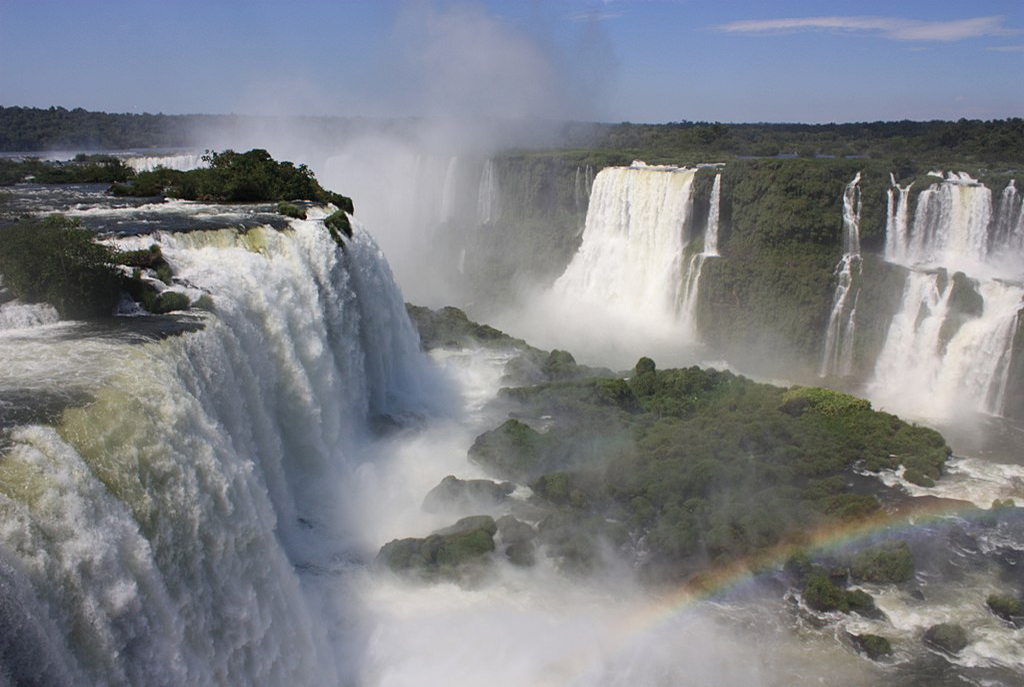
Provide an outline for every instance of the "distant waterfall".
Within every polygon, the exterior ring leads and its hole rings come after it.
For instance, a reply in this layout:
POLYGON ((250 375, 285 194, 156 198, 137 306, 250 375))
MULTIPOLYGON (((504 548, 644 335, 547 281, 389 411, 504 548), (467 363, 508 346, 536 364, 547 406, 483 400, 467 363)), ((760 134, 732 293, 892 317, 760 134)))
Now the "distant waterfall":
POLYGON ((593 167, 589 164, 584 167, 577 166, 575 171, 574 188, 574 201, 577 213, 582 214, 587 210, 594 178, 593 167))
POLYGON ((991 190, 962 173, 951 173, 919 194, 911 216, 908 199, 909 189, 893 184, 889 191, 885 258, 910 268, 898 313, 891 323, 870 384, 873 395, 897 409, 947 416, 963 409, 997 415, 1003 411, 1015 333, 1020 310, 1024 305, 1024 286, 1019 281, 1024 260, 1024 229, 1021 225, 1021 205, 1014 181, 1009 183, 994 206, 991 190), (951 301, 956 285, 955 272, 964 272, 960 286, 973 292, 981 307, 964 314, 951 301))
POLYGON ((854 281, 861 276, 862 265, 859 228, 862 203, 859 185, 861 177, 859 171, 854 179, 846 186, 843 196, 843 255, 835 270, 837 282, 829 321, 826 332, 824 355, 819 376, 848 376, 852 371, 857 302, 859 294, 859 285, 855 287, 854 281))
POLYGON ((457 155, 449 158, 444 177, 444 181, 441 191, 441 201, 438 222, 447 222, 454 218, 455 214, 456 200, 456 177, 459 161, 457 155))
MULTIPOLYGON (((78 378, 83 355, 101 369, 89 405, 66 410, 58 426, 26 425, 11 430, 0 464, 0 678, 4 684, 109 685, 351 684, 347 658, 338 654, 336 633, 343 631, 347 608, 320 588, 350 565, 354 538, 345 529, 345 484, 356 466, 352 452, 370 415, 423 409, 428 369, 401 298, 377 247, 359 227, 343 252, 331 241, 319 220, 295 221, 289 230, 210 231, 164 236, 162 250, 182 281, 213 296, 216 312, 206 317, 203 330, 144 344, 119 342, 111 336, 73 341, 41 331, 30 347, 42 385, 59 385, 78 378)), ((0 384, 13 372, 5 367, 0 384)))
POLYGON ((680 298, 680 311, 686 322, 695 329, 699 288, 703 267, 707 258, 719 256, 718 245, 721 187, 721 173, 715 175, 712 187, 706 228, 704 234, 704 244, 702 252, 691 257, 687 270, 680 298))
POLYGON ((498 180, 493 160, 488 159, 484 165, 478 190, 478 221, 482 224, 487 224, 499 218, 500 214, 498 180))
POLYGON ((682 276, 682 252, 690 237, 690 222, 692 214, 692 185, 696 170, 664 167, 651 167, 635 163, 632 167, 610 167, 601 170, 594 180, 581 246, 565 272, 554 284, 553 291, 580 303, 603 309, 610 308, 642 320, 667 321, 676 320, 676 299, 682 276))
POLYGON ((161 168, 180 171, 188 171, 207 166, 202 154, 181 154, 179 155, 150 155, 134 157, 130 157, 124 160, 125 164, 138 172, 146 172, 161 168))
POLYGON ((890 187, 887 192, 887 214, 885 255, 887 260, 899 262, 905 253, 909 240, 909 193, 913 183, 909 184, 905 187, 900 187, 896 181, 894 175, 890 174, 890 187))

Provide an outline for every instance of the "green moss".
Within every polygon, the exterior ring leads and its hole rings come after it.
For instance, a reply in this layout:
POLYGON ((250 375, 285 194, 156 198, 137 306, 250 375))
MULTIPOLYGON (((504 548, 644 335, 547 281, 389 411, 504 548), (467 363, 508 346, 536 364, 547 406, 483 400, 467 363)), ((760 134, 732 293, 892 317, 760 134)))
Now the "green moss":
POLYGON ((966 631, 961 625, 946 623, 931 626, 925 633, 923 639, 926 644, 952 654, 957 654, 968 645, 968 636, 966 631))
POLYGON ((878 635, 870 634, 864 634, 860 635, 850 635, 851 639, 863 653, 873 660, 877 660, 892 655, 893 651, 890 641, 886 638, 878 635))
POLYGON ((277 209, 278 213, 287 217, 303 220, 306 220, 306 212, 305 208, 300 207, 292 203, 283 200, 278 202, 277 209))
POLYGON ((6 289, 25 302, 47 302, 66 318, 91 318, 111 316, 119 297, 121 277, 114 265, 117 261, 115 251, 94 241, 94 235, 62 215, 52 215, 44 219, 26 219, 0 229, 0 268, 6 289))
POLYGON ((344 245, 343 237, 352 238, 352 229, 350 219, 344 210, 337 210, 324 219, 324 223, 333 240, 340 246, 344 245))
POLYGON ((1024 616, 1024 608, 1019 599, 1011 595, 1003 594, 992 594, 987 597, 986 604, 993 613, 1001 618, 1009 621, 1024 616))
POLYGON ((906 541, 894 541, 885 543, 864 551, 855 556, 851 565, 851 574, 856 578, 876 583, 898 583, 907 581, 913 578, 914 572, 914 560, 906 541))
POLYGON ((455 575, 463 566, 479 563, 489 554, 495 550, 494 537, 498 527, 492 517, 486 516, 472 516, 461 520, 452 526, 434 533, 425 538, 410 538, 390 541, 381 548, 376 559, 379 564, 383 564, 397 572, 418 572, 430 575, 455 575))
POLYGON ((520 481, 525 481, 530 477, 542 458, 544 437, 526 424, 515 419, 509 419, 498 428, 480 435, 469 450, 470 460, 484 466, 499 477, 520 481))

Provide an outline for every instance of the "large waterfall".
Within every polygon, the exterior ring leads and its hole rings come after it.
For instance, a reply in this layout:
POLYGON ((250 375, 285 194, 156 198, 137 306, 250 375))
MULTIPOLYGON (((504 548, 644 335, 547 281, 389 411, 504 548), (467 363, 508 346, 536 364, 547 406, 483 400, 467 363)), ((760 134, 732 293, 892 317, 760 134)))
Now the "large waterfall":
POLYGON ((583 304, 628 314, 651 321, 676 319, 677 294, 683 278, 683 250, 690 238, 690 221, 692 213, 692 186, 695 170, 635 165, 628 168, 620 167, 605 168, 598 173, 594 181, 587 213, 582 245, 563 275, 555 282, 554 291, 583 304))
POLYGON ((146 172, 161 168, 182 171, 188 171, 207 166, 207 162, 202 159, 203 155, 199 153, 184 153, 173 155, 150 155, 131 157, 124 160, 125 164, 138 172, 146 172))
POLYGON ((243 233, 233 229, 166 235, 159 240, 181 283, 212 297, 216 313, 202 317, 202 329, 157 341, 107 334, 65 322, 0 333, 0 355, 5 361, 0 393, 47 395, 77 386, 92 402, 65 410, 54 425, 26 424, 9 432, 0 469, 0 685, 131 684, 349 684, 350 658, 337 648, 348 621, 338 598, 323 591, 363 551, 359 534, 347 530, 345 485, 357 464, 357 448, 370 416, 421 411, 428 396, 428 368, 388 268, 373 241, 359 228, 342 252, 329 238, 319 219, 293 222, 285 232, 259 227, 243 233))
POLYGON ((1019 280, 1024 259, 1020 201, 1013 181, 1001 193, 999 205, 993 206, 991 190, 963 173, 953 173, 920 192, 911 213, 908 187, 898 187, 893 179, 889 194, 885 259, 909 267, 900 307, 890 326, 869 387, 873 395, 896 409, 946 418, 964 410, 995 414, 1002 413, 1019 311, 1024 305, 1024 287, 1019 280))
POLYGON ((854 179, 846 186, 843 196, 843 254, 835 270, 837 282, 825 338, 824 356, 819 374, 823 376, 835 375, 846 376, 851 373, 853 364, 853 344, 855 332, 857 301, 860 292, 853 282, 860 277, 862 266, 859 229, 862 203, 859 185, 861 176, 858 172, 854 179))

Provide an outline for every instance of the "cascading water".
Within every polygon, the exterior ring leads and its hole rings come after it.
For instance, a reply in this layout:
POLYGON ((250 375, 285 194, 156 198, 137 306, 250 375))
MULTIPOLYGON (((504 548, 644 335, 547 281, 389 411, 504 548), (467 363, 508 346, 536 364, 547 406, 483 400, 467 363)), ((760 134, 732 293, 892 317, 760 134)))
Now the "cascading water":
POLYGON ((635 313, 646 313, 652 318, 675 319, 675 295, 680 283, 682 251, 689 240, 689 224, 692 213, 692 186, 695 170, 687 169, 639 166, 615 167, 602 169, 595 178, 587 214, 582 245, 563 275, 555 283, 554 290, 582 303, 605 306, 635 313))
POLYGON ((444 177, 444 181, 441 191, 441 200, 438 221, 442 223, 449 221, 455 216, 456 198, 456 181, 459 164, 459 158, 456 156, 449 158, 444 177))
POLYGON ((482 224, 490 223, 500 217, 500 200, 497 174, 493 160, 489 158, 485 163, 482 172, 478 192, 478 221, 482 224))
POLYGON ((693 330, 696 326, 696 314, 700 282, 703 268, 707 258, 719 256, 718 247, 718 237, 720 213, 721 177, 720 173, 715 176, 712 188, 707 223, 704 235, 704 243, 702 252, 692 257, 688 266, 680 297, 680 312, 684 319, 693 330))
POLYGON ((1000 201, 993 212, 992 191, 966 175, 949 173, 946 179, 919 193, 910 223, 909 188, 898 187, 893 178, 889 194, 885 259, 910 268, 900 306, 890 326, 869 387, 873 395, 895 409, 944 418, 963 410, 999 415, 1003 409, 1019 312, 1024 305, 1024 286, 1019 281, 1019 269, 1024 260, 1019 201, 1013 181, 1001 192, 1000 201), (965 313, 952 302, 959 278, 960 288, 973 293, 979 303, 965 313), (964 276, 952 277, 959 270, 964 276))
POLYGON ((178 155, 153 155, 130 157, 123 162, 137 172, 144 172, 153 171, 158 168, 181 171, 188 171, 207 166, 207 162, 202 159, 203 154, 182 154, 178 155))
POLYGON ((354 660, 338 651, 337 634, 346 632, 345 608, 321 590, 360 553, 361 539, 347 527, 345 490, 368 417, 424 409, 429 373, 402 301, 378 249, 360 228, 341 252, 317 220, 294 221, 286 232, 263 228, 170 234, 159 240, 180 281, 212 295, 217 313, 204 318, 202 330, 146 344, 103 337, 71 339, 65 324, 58 337, 45 326, 19 331, 16 339, 0 334, 0 352, 7 363, 0 378, 0 393, 28 389, 36 394, 81 383, 93 402, 65 410, 56 426, 24 425, 9 431, 0 476, 0 684, 345 684, 354 660))
POLYGON ((835 269, 837 283, 825 339, 824 355, 819 376, 847 376, 852 372, 853 352, 859 285, 855 287, 854 281, 861 276, 862 265, 859 228, 862 204, 859 185, 861 177, 859 172, 845 188, 843 198, 843 255, 835 269))
POLYGON ((575 171, 574 184, 574 201, 577 213, 582 214, 587 210, 594 179, 593 167, 589 164, 584 167, 577 166, 575 171))

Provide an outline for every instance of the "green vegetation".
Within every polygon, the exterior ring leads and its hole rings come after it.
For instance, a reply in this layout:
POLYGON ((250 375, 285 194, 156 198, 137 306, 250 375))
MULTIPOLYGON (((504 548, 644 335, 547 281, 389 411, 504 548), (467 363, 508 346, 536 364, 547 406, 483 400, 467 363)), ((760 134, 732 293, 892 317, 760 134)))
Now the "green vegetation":
POLYGON ((96 242, 94 234, 63 215, 56 214, 42 219, 23 219, 0 230, 0 270, 6 287, 17 298, 26 302, 46 302, 56 308, 61 317, 74 319, 107 317, 112 314, 123 290, 150 312, 159 315, 191 307, 190 298, 181 292, 159 288, 143 277, 143 270, 150 270, 165 284, 171 284, 173 275, 158 246, 136 251, 120 251, 96 242), (126 275, 124 267, 135 268, 126 275))
POLYGON ((603 125, 579 123, 565 125, 566 147, 583 147, 625 152, 628 156, 654 163, 704 162, 742 156, 769 157, 786 154, 812 160, 816 156, 853 157, 877 160, 892 160, 897 163, 895 171, 913 169, 915 162, 923 165, 959 160, 989 164, 1021 164, 1024 146, 1024 118, 985 121, 974 120, 915 122, 908 121, 813 125, 801 124, 728 124, 705 122, 680 122, 654 125, 625 123, 603 125))
POLYGON ((166 196, 188 200, 200 200, 218 202, 255 202, 305 200, 323 203, 333 203, 341 211, 353 213, 352 199, 327 191, 321 187, 310 169, 304 165, 295 166, 289 162, 276 162, 266 150, 254 149, 244 153, 227 150, 221 153, 209 152, 203 158, 210 166, 185 172, 165 169, 138 173, 130 184, 114 184, 110 191, 118 195, 145 196, 166 196))
POLYGON ((287 201, 282 200, 278 204, 277 209, 278 213, 291 218, 305 220, 306 218, 306 211, 305 209, 287 201))
POLYGON ((992 594, 987 597, 986 603, 989 608, 994 614, 1003 619, 1011 622, 1024 616, 1024 606, 1018 598, 1014 596, 1006 594, 992 594))
POLYGON ((457 575, 460 567, 472 563, 481 563, 483 558, 495 550, 494 536, 498 529, 493 517, 485 516, 471 516, 460 520, 452 526, 434 533, 425 538, 396 539, 384 545, 377 555, 377 562, 386 566, 397 572, 417 572, 429 575, 457 575))
MULTIPOLYGON (((514 418, 477 438, 469 457, 501 478, 529 482, 538 501, 560 510, 567 519, 600 516, 623 524, 634 540, 643 537, 653 564, 675 574, 699 568, 701 560, 733 560, 800 537, 808 529, 831 522, 863 518, 879 510, 875 495, 849 493, 846 480, 857 465, 872 470, 914 464, 938 477, 949 451, 940 434, 908 424, 889 414, 873 411, 867 401, 824 389, 784 389, 756 383, 730 373, 695 368, 658 371, 651 359, 640 359, 630 380, 588 378, 503 390, 500 396, 513 405, 514 418), (543 422, 548 428, 542 435, 527 422, 543 422)), ((869 553, 854 566, 861 578, 883 581, 905 579, 909 553, 902 542, 869 553)))
POLYGON ((7 185, 30 180, 37 183, 56 184, 79 183, 104 183, 123 182, 134 176, 134 171, 119 159, 108 155, 89 155, 79 154, 74 160, 67 162, 52 162, 31 158, 23 160, 0 159, 0 185, 7 185))
POLYGON ((64 318, 92 318, 110 315, 118 301, 122 279, 116 267, 118 252, 95 242, 92 233, 78 227, 76 223, 59 214, 41 219, 23 220, 0 230, 0 269, 5 287, 17 298, 26 302, 45 302, 51 304, 64 318))
POLYGON ((871 659, 876 661, 882 658, 892 655, 892 647, 890 641, 886 638, 878 635, 870 634, 863 634, 861 635, 850 635, 851 639, 862 652, 871 659))
POLYGON ((913 578, 914 570, 914 561, 908 545, 905 541, 891 541, 859 553, 853 560, 851 567, 851 574, 856 578, 875 583, 898 583, 907 581, 913 578))
POLYGON ((942 623, 931 627, 924 633, 923 642, 950 654, 957 654, 968 645, 967 631, 961 626, 956 624, 942 623))
POLYGON ((870 614, 876 610, 874 602, 870 595, 860 590, 848 590, 838 587, 824 573, 812 573, 808 578, 803 590, 802 595, 804 600, 810 608, 824 612, 830 612, 837 611, 845 613, 854 612, 865 614, 870 614))

